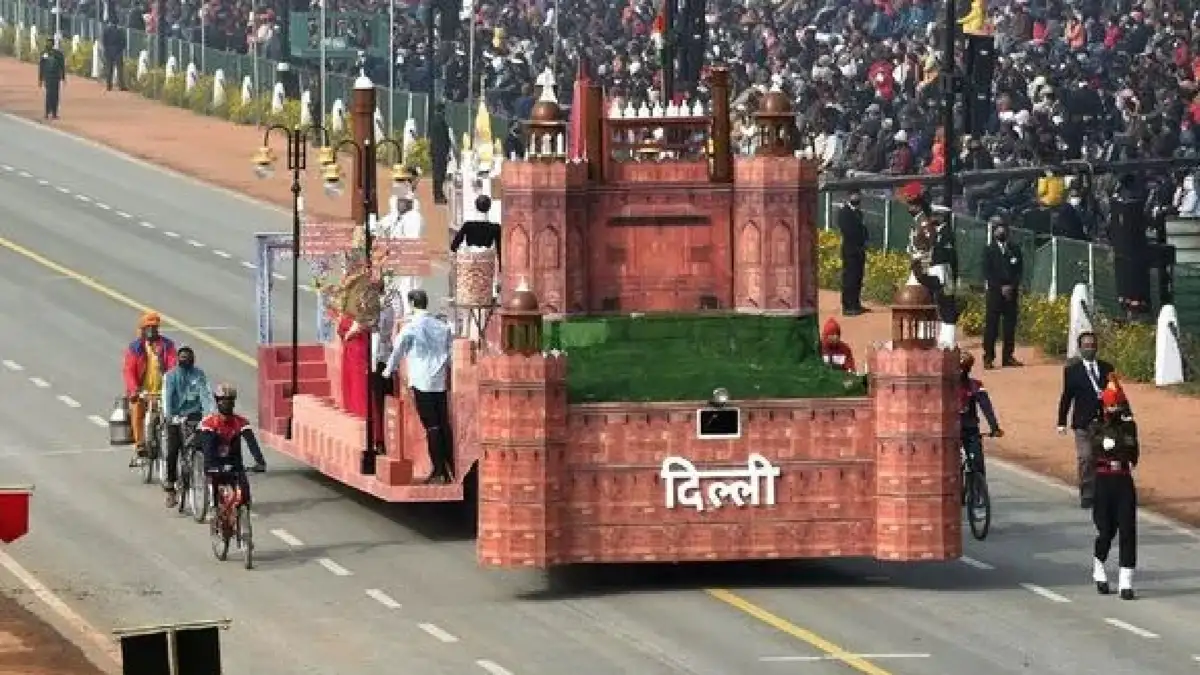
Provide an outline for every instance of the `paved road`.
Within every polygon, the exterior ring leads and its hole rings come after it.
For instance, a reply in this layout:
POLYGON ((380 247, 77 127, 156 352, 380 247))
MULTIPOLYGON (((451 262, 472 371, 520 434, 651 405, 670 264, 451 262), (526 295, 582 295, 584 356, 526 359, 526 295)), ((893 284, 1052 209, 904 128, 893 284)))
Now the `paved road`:
POLYGON ((232 618, 235 626, 226 639, 229 672, 377 674, 404 662, 406 672, 560 675, 566 666, 580 675, 782 673, 961 674, 1130 672, 1191 673, 1200 669, 1200 609, 1197 536, 1143 521, 1143 599, 1133 603, 1094 596, 1088 574, 1090 524, 1064 492, 1008 471, 992 471, 999 519, 988 543, 968 545, 969 561, 899 567, 863 562, 705 567, 626 567, 568 571, 551 576, 477 570, 468 523, 454 507, 390 507, 359 497, 275 455, 270 473, 256 481, 261 570, 251 572, 212 561, 203 528, 163 512, 160 494, 124 470, 125 457, 104 448, 105 430, 88 416, 106 414, 116 391, 119 347, 131 337, 138 302, 166 312, 212 342, 228 346, 227 352, 199 343, 201 364, 214 376, 238 383, 253 411, 253 373, 241 359, 253 349, 252 272, 240 264, 252 253, 249 232, 287 228, 287 216, 0 117, 0 343, 0 388, 8 405, 0 412, 0 475, 38 484, 33 534, 8 550, 101 629, 173 619, 232 618))

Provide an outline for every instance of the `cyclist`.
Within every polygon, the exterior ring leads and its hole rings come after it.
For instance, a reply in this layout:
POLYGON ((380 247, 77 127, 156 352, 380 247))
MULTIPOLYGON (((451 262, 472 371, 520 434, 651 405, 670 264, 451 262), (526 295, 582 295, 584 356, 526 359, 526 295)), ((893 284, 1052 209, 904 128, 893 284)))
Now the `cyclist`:
POLYGON ((195 365, 195 352, 190 346, 183 346, 178 349, 177 366, 167 373, 163 386, 163 414, 168 423, 167 438, 166 475, 164 485, 167 509, 176 507, 179 456, 183 440, 183 423, 187 421, 199 423, 206 415, 215 412, 215 401, 205 372, 195 365))
POLYGON ((204 453, 205 471, 211 476, 212 504, 219 504, 218 487, 232 480, 239 481, 245 503, 250 503, 250 494, 242 450, 243 441, 256 463, 250 470, 260 472, 265 471, 265 461, 255 435, 249 421, 234 412, 237 395, 236 388, 230 384, 220 384, 215 389, 214 396, 217 412, 206 416, 199 425, 200 445, 204 453), (233 467, 231 472, 221 471, 224 466, 233 467))
POLYGON ((146 456, 144 432, 143 427, 148 404, 143 396, 156 397, 161 395, 164 374, 175 367, 177 359, 176 345, 172 340, 160 334, 161 317, 155 312, 149 311, 140 316, 138 326, 139 336, 126 347, 123 362, 123 377, 126 393, 130 403, 135 450, 130 466, 136 466, 141 458, 146 456))
POLYGON ((991 400, 981 381, 971 377, 971 371, 975 363, 974 356, 969 352, 963 350, 960 360, 961 379, 960 388, 960 410, 962 445, 972 468, 981 474, 985 474, 982 435, 980 429, 979 412, 985 417, 992 437, 1003 437, 1003 432, 999 425, 991 400))

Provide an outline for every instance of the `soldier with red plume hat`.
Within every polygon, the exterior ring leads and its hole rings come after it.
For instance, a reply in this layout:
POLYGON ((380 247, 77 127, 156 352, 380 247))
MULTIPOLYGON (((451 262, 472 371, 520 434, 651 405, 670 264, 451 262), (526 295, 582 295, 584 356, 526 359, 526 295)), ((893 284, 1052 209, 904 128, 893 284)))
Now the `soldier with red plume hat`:
POLYGON ((913 232, 910 236, 910 253, 914 252, 914 239, 917 231, 924 229, 932 238, 929 263, 930 272, 938 277, 948 293, 953 293, 958 276, 958 262, 953 229, 947 219, 934 213, 930 197, 924 186, 916 182, 911 182, 900 188, 899 195, 914 220, 913 232))
POLYGON ((1101 393, 1100 410, 1088 429, 1096 471, 1093 518, 1097 533, 1094 545, 1093 578, 1099 594, 1111 593, 1105 566, 1115 537, 1119 551, 1119 573, 1118 586, 1120 597, 1126 600, 1134 599, 1133 580, 1136 563, 1136 521, 1137 495, 1133 474, 1139 460, 1138 432, 1124 392, 1115 374, 1110 374, 1105 388, 1101 393))

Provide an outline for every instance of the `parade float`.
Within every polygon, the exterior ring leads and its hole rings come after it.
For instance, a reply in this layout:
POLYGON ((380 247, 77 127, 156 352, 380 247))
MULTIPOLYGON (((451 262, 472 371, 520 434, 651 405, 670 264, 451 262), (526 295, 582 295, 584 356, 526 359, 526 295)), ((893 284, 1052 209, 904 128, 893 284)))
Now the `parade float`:
MULTIPOLYGON (((290 397, 291 346, 263 339, 259 349, 259 427, 266 444, 342 483, 389 502, 463 500, 465 482, 477 485, 479 560, 486 567, 546 567, 583 563, 866 557, 902 561, 956 559, 961 553, 957 352, 936 348, 937 315, 927 291, 918 285, 900 288, 892 311, 893 339, 871 350, 868 377, 849 376, 821 365, 817 354, 816 166, 791 152, 793 114, 783 94, 765 95, 757 118, 759 137, 755 156, 733 156, 730 145, 728 73, 712 69, 709 107, 686 101, 651 107, 605 101, 597 85, 578 84, 570 131, 552 90, 545 86, 528 125, 528 157, 504 161, 498 179, 503 215, 498 300, 478 278, 497 264, 485 255, 458 256, 454 311, 473 315, 453 344, 450 407, 458 482, 446 485, 421 484, 429 470, 425 435, 402 381, 384 406, 385 453, 365 464, 366 421, 341 409, 339 383, 344 367, 336 340, 298 347, 300 386, 290 397)), ((372 100, 355 102, 355 133, 368 128, 372 100)))

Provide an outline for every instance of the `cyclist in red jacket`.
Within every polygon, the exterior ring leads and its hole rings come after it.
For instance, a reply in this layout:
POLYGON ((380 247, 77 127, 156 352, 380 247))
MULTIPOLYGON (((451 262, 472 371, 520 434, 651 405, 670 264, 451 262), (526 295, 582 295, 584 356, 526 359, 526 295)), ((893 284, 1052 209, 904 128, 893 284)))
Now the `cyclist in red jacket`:
POLYGON ((1000 426, 988 393, 981 381, 971 377, 971 371, 975 363, 974 356, 969 352, 963 350, 960 360, 961 377, 960 390, 960 412, 962 445, 973 468, 981 474, 985 473, 982 436, 979 414, 982 413, 990 429, 989 435, 993 437, 1003 437, 1003 432, 1000 426))
POLYGON ((236 388, 230 384, 219 384, 214 393, 217 412, 209 415, 202 420, 198 428, 200 446, 204 454, 205 470, 212 478, 213 504, 219 503, 217 489, 220 485, 240 480, 245 502, 250 502, 249 484, 245 474, 246 470, 242 452, 243 441, 256 464, 248 469, 255 472, 265 472, 266 464, 250 421, 234 412, 237 395, 236 388))

